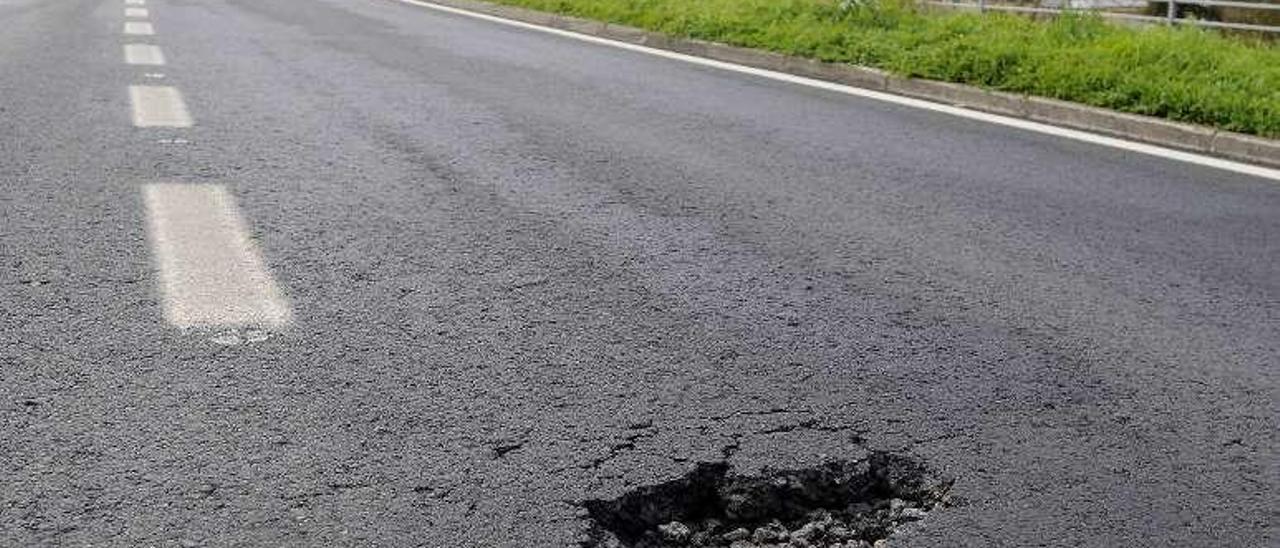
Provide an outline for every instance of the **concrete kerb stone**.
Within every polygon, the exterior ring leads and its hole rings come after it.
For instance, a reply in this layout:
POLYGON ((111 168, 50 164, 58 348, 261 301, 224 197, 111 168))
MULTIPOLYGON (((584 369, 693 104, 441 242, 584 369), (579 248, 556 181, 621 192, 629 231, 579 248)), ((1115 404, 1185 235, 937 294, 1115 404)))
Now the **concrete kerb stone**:
POLYGON ((650 32, 635 28, 611 24, 606 24, 602 32, 602 37, 633 44, 644 45, 649 38, 650 32))
POLYGON ((1025 96, 997 92, 959 84, 893 76, 887 76, 887 92, 948 104, 1017 117, 1026 117, 1025 96))
POLYGON ((830 81, 856 87, 878 91, 887 91, 888 73, 880 70, 857 66, 823 62, 810 59, 786 56, 787 60, 783 63, 780 72, 787 72, 817 79, 830 81))
POLYGON ((1267 139, 1230 132, 1217 132, 1212 141, 1211 146, 1214 153, 1224 156, 1262 164, 1267 164, 1280 166, 1280 141, 1267 139))
POLYGON ((599 36, 604 34, 606 24, 601 22, 572 18, 561 17, 557 19, 556 23, 558 28, 581 34, 599 36))
POLYGON ((708 57, 721 61, 745 65, 763 69, 781 71, 791 59, 790 57, 776 52, 759 51, 710 42, 699 41, 704 51, 708 57))
POLYGON ((475 11, 498 17, 544 26, 555 26, 555 21, 562 17, 551 13, 541 12, 510 6, 494 4, 487 4, 476 2, 466 2, 446 1, 441 3, 453 7, 475 11))
POLYGON ((1209 151, 1216 130, 1206 127, 1189 125, 1066 102, 1036 97, 1027 97, 1025 101, 1027 118, 1032 120, 1114 135, 1165 146, 1195 151, 1209 151))
POLYGON ((860 66, 824 62, 772 52, 676 37, 626 26, 471 0, 425 0, 443 5, 533 24, 727 62, 923 99, 967 108, 1125 138, 1185 150, 1270 166, 1280 166, 1280 141, 1235 133, 1050 99, 998 92, 968 85, 893 76, 879 70, 860 66))

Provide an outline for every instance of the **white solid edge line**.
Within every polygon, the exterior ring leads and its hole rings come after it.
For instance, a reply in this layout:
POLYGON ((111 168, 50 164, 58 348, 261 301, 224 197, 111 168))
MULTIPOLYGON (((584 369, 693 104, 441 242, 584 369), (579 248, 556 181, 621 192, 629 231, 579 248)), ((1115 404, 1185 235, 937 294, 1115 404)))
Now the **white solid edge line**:
POLYGON ((1280 170, 1263 167, 1144 143, 948 105, 763 69, 653 48, 504 18, 418 0, 394 0, 399 2, 448 13, 608 46, 709 67, 886 102, 1089 143, 1273 180, 1280 181, 1280 170))

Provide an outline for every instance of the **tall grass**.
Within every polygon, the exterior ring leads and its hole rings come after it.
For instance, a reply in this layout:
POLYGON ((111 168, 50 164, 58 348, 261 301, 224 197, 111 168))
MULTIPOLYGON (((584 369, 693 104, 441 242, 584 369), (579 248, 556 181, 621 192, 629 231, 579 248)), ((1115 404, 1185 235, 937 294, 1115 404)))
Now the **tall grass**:
POLYGON ((887 0, 838 3, 834 0, 490 0, 496 2, 629 25, 679 36, 765 49, 824 60, 878 67, 900 74, 977 85, 999 90, 1032 94, 1271 137, 1280 137, 1280 47, 1259 41, 1224 36, 1210 30, 1157 27, 1136 28, 1112 24, 1090 15, 1073 15, 1040 22, 1016 15, 941 12, 919 9, 908 0, 887 0))

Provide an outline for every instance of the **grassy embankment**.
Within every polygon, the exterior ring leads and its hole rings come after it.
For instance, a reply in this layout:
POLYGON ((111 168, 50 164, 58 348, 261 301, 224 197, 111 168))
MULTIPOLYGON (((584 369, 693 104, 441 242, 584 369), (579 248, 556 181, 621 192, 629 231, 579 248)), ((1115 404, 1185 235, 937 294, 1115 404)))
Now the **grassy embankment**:
POLYGON ((966 13, 918 9, 905 0, 870 0, 862 7, 841 8, 837 0, 489 0, 499 3, 628 25, 664 33, 815 58, 881 68, 903 75, 970 84, 998 90, 1031 94, 1269 137, 1280 137, 1280 46, 1189 28, 1125 27, 1084 15, 1039 22, 1015 15, 966 13))

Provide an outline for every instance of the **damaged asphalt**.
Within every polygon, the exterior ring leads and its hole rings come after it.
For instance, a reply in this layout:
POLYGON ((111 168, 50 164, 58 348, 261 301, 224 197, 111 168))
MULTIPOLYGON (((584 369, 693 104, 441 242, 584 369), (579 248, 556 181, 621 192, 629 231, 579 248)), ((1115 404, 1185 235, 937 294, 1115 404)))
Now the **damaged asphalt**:
POLYGON ((922 520, 931 511, 949 504, 953 480, 940 476, 923 464, 906 457, 879 452, 865 452, 801 469, 785 470, 766 467, 753 475, 736 474, 727 463, 701 463, 681 478, 650 486, 643 486, 613 500, 588 500, 576 504, 586 508, 591 526, 584 548, 617 548, 625 546, 640 548, 717 547, 740 548, 868 548, 885 544, 897 525, 922 520))
POLYGON ((166 59, 165 83, 181 87, 196 125, 182 132, 131 127, 126 87, 143 76, 120 62, 120 5, 96 0, 8 0, 0 4, 0 378, 0 546, 576 546, 589 540, 592 522, 582 500, 611 500, 683 477, 703 463, 726 463, 745 478, 885 453, 911 459, 952 480, 952 504, 895 525, 890 546, 1274 546, 1277 472, 1276 369, 1280 336, 1280 186, 1259 179, 560 39, 379 0, 152 0, 148 3, 166 59), (164 324, 140 187, 157 181, 226 185, 294 313, 287 331, 179 330, 164 324))

